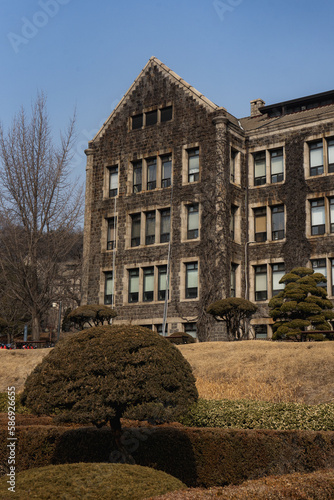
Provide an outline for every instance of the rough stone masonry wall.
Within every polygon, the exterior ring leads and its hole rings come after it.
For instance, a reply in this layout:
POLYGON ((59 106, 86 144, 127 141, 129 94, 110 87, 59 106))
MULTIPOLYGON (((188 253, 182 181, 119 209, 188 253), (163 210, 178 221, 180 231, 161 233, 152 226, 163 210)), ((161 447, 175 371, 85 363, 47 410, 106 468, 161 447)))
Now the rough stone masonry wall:
MULTIPOLYGON (((168 312, 168 318, 198 321, 198 336, 202 340, 219 337, 222 327, 205 314, 205 310, 211 301, 217 297, 217 290, 221 290, 221 276, 229 275, 229 262, 220 263, 220 273, 216 272, 216 257, 218 253, 215 229, 216 215, 215 171, 216 167, 215 129, 210 112, 202 106, 159 71, 157 67, 151 67, 145 78, 141 79, 124 106, 116 116, 100 140, 89 145, 94 152, 92 180, 90 246, 88 268, 87 303, 97 302, 101 294, 102 270, 112 269, 112 252, 101 252, 101 229, 104 217, 113 215, 113 199, 103 199, 103 185, 106 165, 119 164, 119 195, 117 202, 118 231, 116 261, 115 306, 118 312, 117 320, 127 320, 139 323, 151 318, 156 322, 162 322, 163 303, 149 303, 127 304, 124 295, 127 279, 126 266, 154 265, 160 262, 167 263, 168 244, 164 244, 135 248, 125 248, 125 241, 128 228, 128 214, 154 207, 170 207, 171 192, 169 188, 134 194, 127 193, 129 163, 138 156, 147 157, 169 152, 173 153, 173 175, 172 232, 170 301, 168 312), (189 257, 199 258, 199 282, 200 295, 197 301, 180 301, 181 259, 189 257), (181 204, 196 200, 202 204, 202 216, 200 230, 200 241, 181 242, 181 204), (129 116, 152 107, 169 105, 173 104, 174 117, 172 121, 147 127, 141 130, 129 130, 129 116), (182 145, 198 143, 200 147, 201 182, 182 185, 182 145)), ((177 328, 176 321, 171 320, 171 332, 177 328)))

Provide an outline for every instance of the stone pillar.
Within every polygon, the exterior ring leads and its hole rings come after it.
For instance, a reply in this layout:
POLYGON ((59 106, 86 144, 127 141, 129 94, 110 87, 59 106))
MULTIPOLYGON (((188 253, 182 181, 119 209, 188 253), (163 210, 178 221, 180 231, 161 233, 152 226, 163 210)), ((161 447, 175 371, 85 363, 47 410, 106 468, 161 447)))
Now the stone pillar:
POLYGON ((89 149, 84 150, 87 157, 86 174, 85 203, 84 231, 83 246, 83 257, 82 280, 82 284, 81 305, 86 305, 88 300, 89 269, 91 237, 91 219, 92 197, 93 166, 94 154, 93 144, 89 142, 89 149))

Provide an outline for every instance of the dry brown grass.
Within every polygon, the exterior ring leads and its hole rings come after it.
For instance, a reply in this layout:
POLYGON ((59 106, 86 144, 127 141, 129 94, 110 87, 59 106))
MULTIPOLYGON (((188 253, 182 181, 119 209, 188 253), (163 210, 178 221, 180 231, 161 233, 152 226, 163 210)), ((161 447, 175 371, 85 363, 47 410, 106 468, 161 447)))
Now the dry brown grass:
POLYGON ((200 397, 207 399, 247 399, 274 402, 294 402, 310 404, 315 404, 334 401, 334 342, 312 343, 291 343, 260 341, 242 341, 240 342, 209 342, 179 346, 182 353, 190 363, 197 379, 197 386, 200 397))
MULTIPOLYGON (((312 343, 291 343, 259 341, 243 341, 241 342, 210 342, 178 346, 182 353, 190 363, 196 376, 200 397, 207 399, 248 399, 275 402, 295 402, 311 404, 334 401, 334 342, 312 343)), ((17 392, 22 391, 26 377, 50 350, 46 349, 10 351, 0 350, 0 392, 6 391, 8 386, 15 385, 17 392)))
POLYGON ((15 386, 17 392, 23 391, 25 380, 27 376, 34 368, 50 351, 50 349, 44 349, 24 350, 18 349, 20 350, 0 350, 0 392, 6 392, 8 387, 15 386))

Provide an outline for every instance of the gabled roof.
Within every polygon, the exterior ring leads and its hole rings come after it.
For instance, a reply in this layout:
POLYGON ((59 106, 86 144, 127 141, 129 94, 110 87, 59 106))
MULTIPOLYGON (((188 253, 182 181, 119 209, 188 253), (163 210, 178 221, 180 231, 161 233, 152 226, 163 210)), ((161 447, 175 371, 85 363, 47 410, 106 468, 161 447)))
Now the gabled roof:
POLYGON ((95 136, 93 141, 100 138, 116 114, 127 101, 129 99, 132 92, 134 90, 149 68, 156 66, 159 70, 165 76, 174 84, 176 84, 192 97, 195 101, 203 106, 211 112, 217 110, 219 107, 194 88, 173 71, 160 61, 160 60, 153 56, 150 59, 123 97, 113 111, 106 121, 95 136))

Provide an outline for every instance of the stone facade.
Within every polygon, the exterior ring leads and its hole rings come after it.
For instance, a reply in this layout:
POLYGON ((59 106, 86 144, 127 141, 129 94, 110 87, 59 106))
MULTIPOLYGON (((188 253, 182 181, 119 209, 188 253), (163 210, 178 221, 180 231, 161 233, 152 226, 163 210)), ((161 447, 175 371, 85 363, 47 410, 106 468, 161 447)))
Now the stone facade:
POLYGON ((167 266, 169 278, 169 294, 167 314, 167 330, 169 334, 178 331, 196 332, 199 340, 225 340, 222 324, 217 323, 205 312, 208 305, 217 299, 231 295, 246 296, 260 306, 250 331, 257 337, 271 336, 267 302, 276 291, 279 275, 297 265, 322 266, 325 259, 330 297, 334 286, 332 276, 334 221, 334 167, 330 163, 334 158, 331 140, 334 136, 334 113, 333 94, 329 93, 270 106, 259 99, 251 102, 251 116, 239 120, 207 99, 158 60, 152 57, 87 149, 86 205, 84 239, 83 303, 108 302, 118 311, 117 321, 149 326, 160 331, 166 309, 165 294, 167 266), (323 171, 317 163, 323 155, 323 171))

